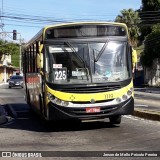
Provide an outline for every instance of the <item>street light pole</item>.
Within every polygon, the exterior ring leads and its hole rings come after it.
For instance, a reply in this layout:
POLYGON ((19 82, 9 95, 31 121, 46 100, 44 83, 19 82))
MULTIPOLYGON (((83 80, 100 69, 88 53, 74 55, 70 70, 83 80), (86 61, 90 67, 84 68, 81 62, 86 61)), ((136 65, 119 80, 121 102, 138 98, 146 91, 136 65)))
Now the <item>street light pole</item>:
POLYGON ((21 49, 22 51, 21 44, 21 34, 19 32, 20 36, 20 46, 19 50, 20 48, 19 59, 19 65, 20 75, 21 73, 21 49))
POLYGON ((3 73, 4 77, 3 75, 4 81, 6 84, 7 77, 6 73, 6 69, 8 64, 7 65, 6 54, 4 54, 3 66, 4 68, 4 75, 3 73))

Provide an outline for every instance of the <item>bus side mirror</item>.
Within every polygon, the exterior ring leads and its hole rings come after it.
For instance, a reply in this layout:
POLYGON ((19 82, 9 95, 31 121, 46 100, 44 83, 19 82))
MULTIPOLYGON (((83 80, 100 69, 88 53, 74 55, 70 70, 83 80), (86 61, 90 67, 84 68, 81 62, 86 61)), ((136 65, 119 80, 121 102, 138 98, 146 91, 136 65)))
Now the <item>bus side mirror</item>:
POLYGON ((40 44, 39 49, 39 53, 42 53, 43 48, 43 44, 40 44))
POLYGON ((137 54, 136 49, 135 51, 132 47, 132 61, 133 71, 135 67, 135 66, 137 62, 137 54))
POLYGON ((42 67, 43 69, 43 50, 42 52, 43 48, 43 44, 42 43, 39 47, 39 53, 37 55, 37 68, 41 69, 42 67))
POLYGON ((41 69, 42 67, 43 69, 43 54, 41 52, 39 56, 39 54, 37 54, 37 68, 41 69))

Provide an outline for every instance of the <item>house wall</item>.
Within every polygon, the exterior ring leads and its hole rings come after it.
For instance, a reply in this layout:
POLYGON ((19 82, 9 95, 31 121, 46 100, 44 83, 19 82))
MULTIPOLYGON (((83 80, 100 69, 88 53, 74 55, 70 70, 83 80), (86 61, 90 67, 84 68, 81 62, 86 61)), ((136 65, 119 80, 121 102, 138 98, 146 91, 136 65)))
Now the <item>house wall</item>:
POLYGON ((1 83, 3 79, 3 74, 4 70, 1 66, 0 69, 0 83, 1 83))
MULTIPOLYGON (((8 67, 6 69, 6 79, 10 79, 8 78, 13 74, 14 68, 8 67)), ((4 82, 4 68, 2 65, 0 68, 0 83, 4 82)))
POLYGON ((145 82, 149 84, 147 85, 154 86, 160 86, 160 59, 155 59, 157 60, 154 60, 152 68, 145 68, 145 82))
POLYGON ((6 80, 10 78, 10 76, 14 73, 12 72, 16 69, 12 66, 11 65, 11 55, 5 54, 3 54, 0 58, 0 83, 4 82, 4 65, 7 65, 6 70, 6 80))

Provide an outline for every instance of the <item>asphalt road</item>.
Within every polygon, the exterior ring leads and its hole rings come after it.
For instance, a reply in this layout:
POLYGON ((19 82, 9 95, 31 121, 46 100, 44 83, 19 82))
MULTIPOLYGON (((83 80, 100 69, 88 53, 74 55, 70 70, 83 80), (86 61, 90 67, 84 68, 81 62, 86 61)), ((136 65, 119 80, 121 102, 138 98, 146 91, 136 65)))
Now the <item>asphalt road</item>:
POLYGON ((158 112, 160 112, 160 94, 146 93, 136 91, 135 94, 135 106, 138 108, 151 110, 155 111, 154 110, 158 112))
MULTIPOLYGON (((76 123, 72 124, 68 122, 61 122, 53 124, 49 127, 46 127, 43 122, 38 116, 33 113, 29 112, 29 106, 25 103, 24 96, 24 90, 19 88, 12 89, 8 89, 7 85, 3 86, 0 86, 0 99, 3 104, 11 104, 18 116, 16 119, 11 119, 9 123, 0 126, 0 150, 3 151, 158 151, 160 148, 160 122, 156 121, 151 121, 142 119, 132 116, 125 116, 122 118, 122 122, 120 126, 110 125, 108 119, 104 121, 76 123)), ((54 158, 57 159, 76 159, 74 158, 54 158)), ((86 159, 105 159, 103 158, 92 158, 86 158, 86 159)), ((129 159, 128 157, 117 158, 120 159, 129 159)), ((144 158, 134 158, 132 159, 142 159, 144 158)), ((76 158, 77 159, 85 159, 85 158, 76 158)), ((106 158, 109 159, 116 159, 114 158, 106 158)), ((148 160, 153 158, 147 158, 148 160)))

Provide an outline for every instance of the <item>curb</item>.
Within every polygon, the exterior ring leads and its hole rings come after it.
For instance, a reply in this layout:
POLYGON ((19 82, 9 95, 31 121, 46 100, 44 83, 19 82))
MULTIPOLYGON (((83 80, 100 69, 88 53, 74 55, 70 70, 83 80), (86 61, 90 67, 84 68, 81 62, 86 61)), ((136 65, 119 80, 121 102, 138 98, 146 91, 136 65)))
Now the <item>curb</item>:
POLYGON ((160 112, 151 111, 139 109, 135 109, 134 112, 134 116, 136 116, 142 118, 151 120, 160 121, 160 112))

